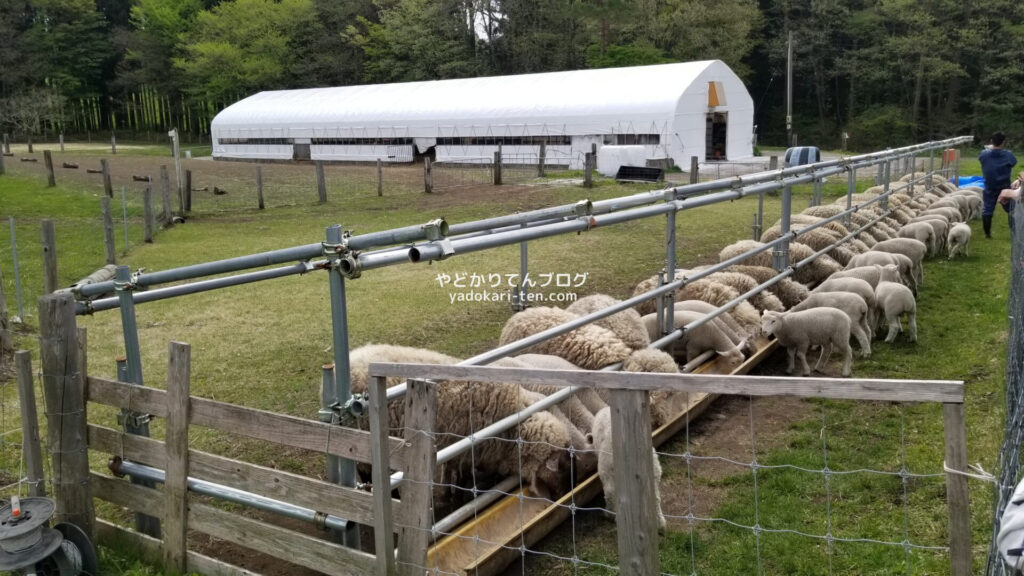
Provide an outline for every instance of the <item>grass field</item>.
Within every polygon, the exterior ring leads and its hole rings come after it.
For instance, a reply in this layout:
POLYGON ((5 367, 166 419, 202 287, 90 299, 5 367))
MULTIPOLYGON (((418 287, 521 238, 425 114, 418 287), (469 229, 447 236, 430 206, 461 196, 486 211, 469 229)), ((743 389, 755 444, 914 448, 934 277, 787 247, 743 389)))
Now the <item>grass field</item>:
MULTIPOLYGON (((327 276, 314 273, 139 306, 137 312, 147 386, 163 386, 170 339, 192 344, 192 394, 312 418, 319 406, 320 365, 332 359, 327 276)), ((158 234, 155 244, 141 245, 137 226, 141 207, 129 201, 130 249, 121 261, 135 269, 157 270, 321 241, 326 227, 337 222, 360 233, 423 222, 442 215, 451 223, 592 198, 609 198, 648 188, 602 181, 592 190, 557 183, 459 189, 428 197, 406 183, 377 197, 374 190, 345 193, 343 179, 335 180, 327 204, 317 204, 310 170, 291 167, 279 172, 281 187, 301 191, 263 211, 239 205, 224 210, 197 202, 193 219, 158 234)), ((987 243, 976 234, 968 260, 929 262, 919 304, 919 343, 875 344, 871 360, 855 360, 855 376, 964 379, 968 384, 969 458, 993 469, 1002 427, 1002 366, 1005 349, 1008 242, 997 230, 997 239, 987 243)), ((674 503, 686 503, 690 483, 708 515, 751 526, 755 508, 762 525, 824 535, 823 518, 831 515, 834 535, 944 545, 945 511, 941 481, 914 478, 907 486, 910 516, 903 517, 904 486, 890 476, 852 479, 833 477, 827 491, 821 477, 783 469, 758 471, 758 506, 753 506, 753 476, 748 468, 685 469, 686 440, 681 437, 663 446, 664 481, 674 503)), ((898 437, 904 431, 907 469, 920 474, 942 471, 941 419, 937 407, 842 403, 749 404, 741 399, 723 404, 690 434, 706 447, 737 449, 736 461, 751 461, 750 443, 716 444, 716 422, 756 423, 756 453, 759 464, 786 463, 820 470, 827 445, 830 469, 899 470, 904 459, 898 437)), ((352 347, 374 341, 424 347, 466 358, 493 347, 510 309, 499 303, 451 303, 452 288, 438 283, 437 275, 518 273, 519 249, 508 247, 423 265, 407 265, 371 271, 347 284, 352 347)), ((677 573, 747 573, 758 569, 757 545, 764 574, 825 573, 831 559, 836 573, 908 573, 943 573, 944 554, 838 543, 830 556, 822 541, 766 534, 756 543, 751 533, 719 523, 690 526, 677 517, 662 541, 662 570, 677 573)), ((56 219, 60 282, 67 285, 101 265, 103 252, 97 183, 78 172, 50 190, 33 166, 20 166, 0 179, 0 216, 15 217, 27 314, 21 345, 35 350, 34 301, 42 291, 38 220, 56 219)), ((529 243, 531 273, 586 274, 585 283, 573 291, 628 296, 636 283, 663 266, 664 220, 660 218, 529 243)), ((712 262, 722 246, 749 235, 756 200, 746 199, 678 214, 678 256, 680 266, 712 262)), ((565 526, 539 548, 553 554, 578 557, 594 562, 615 564, 614 525, 595 513, 579 513, 574 539, 565 526)), ((192 438, 201 448, 315 476, 322 475, 323 463, 304 454, 272 452, 260 444, 207 433, 192 438)), ((122 354, 119 316, 113 311, 79 319, 89 331, 91 373, 113 375, 114 359, 122 354)), ((975 483, 972 495, 976 562, 982 562, 990 526, 991 494, 975 483)), ((191 165, 198 183, 247 178, 254 166, 195 159, 191 165)), ((103 551, 108 573, 157 574, 120 552, 103 551)), ((125 153, 122 176, 135 170, 153 172, 166 158, 125 153)), ((10 249, 5 239, 0 245, 0 263, 9 304, 13 302, 10 249)), ((525 572, 563 574, 567 563, 530 559, 525 572)), ((779 213, 778 196, 766 196, 766 227, 779 213)), ((794 210, 807 206, 810 188, 795 190, 794 210)), ((826 197, 842 195, 844 184, 827 184, 826 197)), ((98 414, 103 425, 114 426, 112 414, 98 414)), ((679 506, 665 509, 673 517, 687 514, 679 506)), ((123 237, 117 221, 118 248, 123 251, 123 237)), ((16 462, 16 453, 7 453, 4 462, 16 462)), ((962 173, 978 171, 967 161, 962 173)), ((763 368, 778 373, 777 361, 763 368)))

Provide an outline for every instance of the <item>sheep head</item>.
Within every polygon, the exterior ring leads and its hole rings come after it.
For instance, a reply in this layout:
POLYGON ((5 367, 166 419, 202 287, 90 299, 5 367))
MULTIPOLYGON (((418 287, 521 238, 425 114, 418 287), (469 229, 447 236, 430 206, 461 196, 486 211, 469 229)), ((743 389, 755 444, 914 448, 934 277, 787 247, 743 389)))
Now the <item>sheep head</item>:
POLYGON ((762 330, 765 334, 774 335, 779 326, 781 326, 783 317, 783 313, 771 311, 764 311, 762 318, 762 330))

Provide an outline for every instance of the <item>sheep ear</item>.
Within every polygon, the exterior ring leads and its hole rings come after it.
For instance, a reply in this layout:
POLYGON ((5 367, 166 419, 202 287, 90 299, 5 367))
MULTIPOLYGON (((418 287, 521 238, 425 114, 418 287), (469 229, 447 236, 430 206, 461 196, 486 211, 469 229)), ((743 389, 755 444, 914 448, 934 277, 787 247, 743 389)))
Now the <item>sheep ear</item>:
POLYGON ((553 472, 557 472, 559 468, 558 463, 558 456, 556 455, 550 458, 546 461, 545 465, 547 469, 553 472))
POLYGON ((594 438, 592 433, 587 433, 586 436, 586 441, 589 445, 594 443, 594 438))

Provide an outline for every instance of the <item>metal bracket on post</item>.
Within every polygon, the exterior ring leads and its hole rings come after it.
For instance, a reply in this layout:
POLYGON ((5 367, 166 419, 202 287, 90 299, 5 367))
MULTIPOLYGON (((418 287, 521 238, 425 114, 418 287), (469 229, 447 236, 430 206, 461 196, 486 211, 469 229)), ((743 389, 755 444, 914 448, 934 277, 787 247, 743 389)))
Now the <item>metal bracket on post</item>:
POLYGON ((777 271, 782 271, 789 267, 789 244, 792 196, 792 188, 789 186, 784 186, 782 190, 781 215, 780 222, 780 235, 787 239, 776 245, 772 252, 772 258, 773 268, 777 271))

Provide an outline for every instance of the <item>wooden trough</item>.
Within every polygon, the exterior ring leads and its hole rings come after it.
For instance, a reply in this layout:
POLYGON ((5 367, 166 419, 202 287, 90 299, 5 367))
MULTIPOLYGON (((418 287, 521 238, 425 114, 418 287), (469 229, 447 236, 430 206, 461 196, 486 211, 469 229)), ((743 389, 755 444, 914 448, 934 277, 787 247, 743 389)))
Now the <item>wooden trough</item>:
MULTIPOLYGON (((520 557, 519 546, 533 546, 570 517, 569 505, 584 506, 603 491, 599 478, 596 473, 553 503, 539 499, 519 497, 524 494, 521 490, 503 498, 442 539, 429 549, 427 567, 440 572, 479 576, 498 575, 520 557)), ((695 393, 690 396, 689 401, 676 417, 652 433, 654 446, 658 446, 674 436, 685 427, 688 422, 697 417, 713 402, 717 395, 695 393)), ((761 338, 757 342, 757 351, 740 366, 731 371, 718 356, 694 370, 694 374, 747 374, 777 348, 777 340, 761 338)))

